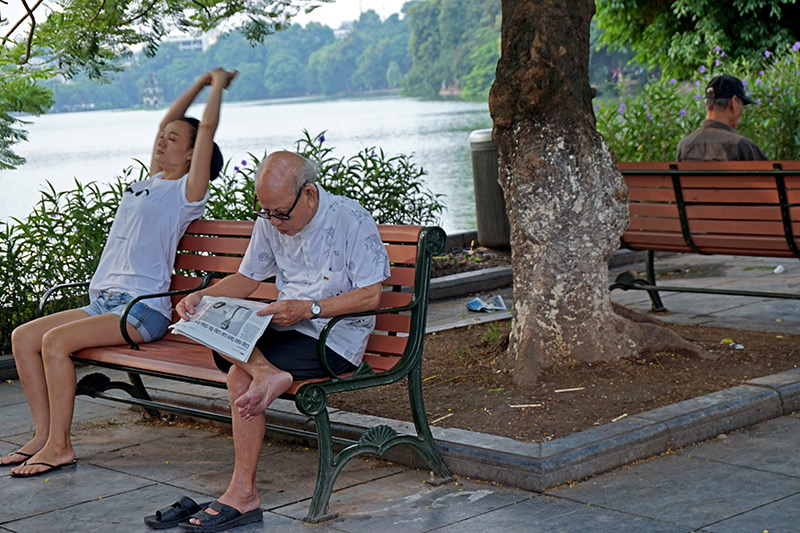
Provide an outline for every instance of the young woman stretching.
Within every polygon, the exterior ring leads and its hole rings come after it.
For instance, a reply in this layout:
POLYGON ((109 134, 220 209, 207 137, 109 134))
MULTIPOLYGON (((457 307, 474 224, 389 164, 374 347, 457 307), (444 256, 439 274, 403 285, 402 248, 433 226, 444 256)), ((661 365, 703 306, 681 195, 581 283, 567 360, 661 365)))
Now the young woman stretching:
MULTIPOLYGON (((149 178, 132 184, 124 192, 97 268, 89 286, 90 304, 82 308, 67 310, 40 318, 17 327, 12 333, 12 349, 18 373, 32 414, 35 430, 33 438, 18 450, 0 459, 0 466, 13 466, 12 477, 32 477, 77 464, 70 437, 76 386, 76 373, 69 354, 84 348, 125 343, 118 323, 128 301, 142 294, 161 292, 168 289, 177 243, 191 221, 200 217, 208 197, 208 183, 218 175, 223 163, 221 154, 213 139, 218 123, 223 91, 237 74, 217 69, 203 75, 173 103, 160 125, 153 150, 149 178), (210 84, 211 89, 201 122, 183 115, 200 91, 210 84)), ((135 304, 127 318, 127 332, 136 343, 153 341, 163 336, 170 322, 171 308, 169 298, 146 300, 135 304)))

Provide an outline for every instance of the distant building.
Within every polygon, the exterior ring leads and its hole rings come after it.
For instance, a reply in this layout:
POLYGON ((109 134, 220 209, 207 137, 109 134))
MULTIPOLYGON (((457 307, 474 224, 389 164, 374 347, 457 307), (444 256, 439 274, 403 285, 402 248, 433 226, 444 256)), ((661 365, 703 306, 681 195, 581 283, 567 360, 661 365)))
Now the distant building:
POLYGON ((164 38, 164 42, 176 43, 180 51, 191 51, 202 52, 215 43, 217 39, 218 32, 213 30, 198 37, 183 34, 171 35, 164 38))
POLYGON ((145 80, 143 91, 142 102, 144 107, 159 107, 164 105, 163 89, 155 74, 151 72, 145 80))
POLYGON ((355 21, 345 21, 341 23, 339 28, 333 30, 334 36, 335 39, 339 39, 343 38, 352 31, 354 27, 355 21))

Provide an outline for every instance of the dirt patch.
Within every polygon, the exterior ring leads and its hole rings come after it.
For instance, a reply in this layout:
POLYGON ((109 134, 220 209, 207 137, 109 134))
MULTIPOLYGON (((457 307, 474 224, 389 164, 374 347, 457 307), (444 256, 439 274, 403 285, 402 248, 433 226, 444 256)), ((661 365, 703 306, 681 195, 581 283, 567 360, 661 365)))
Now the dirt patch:
POLYGON ((453 274, 500 266, 509 266, 511 263, 511 251, 492 250, 484 247, 466 247, 468 248, 450 250, 447 254, 433 257, 432 274, 432 278, 453 274))
MULTIPOLYGON (((645 358, 577 365, 545 372, 534 387, 524 390, 514 385, 512 373, 500 365, 498 360, 505 348, 510 321, 492 323, 427 335, 423 362, 424 396, 429 420, 439 427, 452 427, 483 432, 533 442, 542 442, 574 433, 624 417, 740 384, 750 379, 793 368, 800 364, 800 337, 781 334, 665 324, 683 337, 703 346, 706 350, 721 355, 717 360, 689 358, 667 353, 645 358)), ((406 387, 404 381, 377 393, 367 390, 331 397, 331 405, 347 410, 410 421, 406 387)))

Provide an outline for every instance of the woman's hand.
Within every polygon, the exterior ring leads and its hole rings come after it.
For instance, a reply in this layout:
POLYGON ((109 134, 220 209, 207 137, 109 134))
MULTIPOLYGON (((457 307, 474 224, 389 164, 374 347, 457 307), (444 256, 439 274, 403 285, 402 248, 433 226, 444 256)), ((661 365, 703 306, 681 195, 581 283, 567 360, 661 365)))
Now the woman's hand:
POLYGON ((209 72, 210 80, 209 84, 214 85, 219 85, 224 89, 228 88, 230 84, 238 74, 238 70, 234 70, 231 72, 227 71, 222 68, 218 68, 209 72))

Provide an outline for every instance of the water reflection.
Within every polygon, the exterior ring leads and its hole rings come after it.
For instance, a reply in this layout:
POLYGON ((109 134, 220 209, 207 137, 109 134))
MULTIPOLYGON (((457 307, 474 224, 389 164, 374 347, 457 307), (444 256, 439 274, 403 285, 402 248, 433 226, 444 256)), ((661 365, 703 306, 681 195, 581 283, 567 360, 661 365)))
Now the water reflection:
MULTIPOLYGON (((364 146, 382 147, 388 156, 400 153, 414 154, 413 160, 428 171, 427 186, 435 192, 445 194, 446 211, 442 224, 446 231, 475 229, 475 215, 468 135, 472 130, 490 127, 491 123, 486 103, 447 101, 422 101, 414 99, 389 97, 333 100, 278 100, 224 104, 217 139, 226 157, 238 161, 251 153, 258 154, 279 149, 293 149, 304 128, 313 134, 326 130, 326 143, 336 147, 334 156, 351 156, 364 146)), ((107 181, 138 159, 147 160, 163 109, 53 114, 34 119, 29 128, 29 142, 17 146, 17 151, 28 160, 27 164, 14 171, 0 171, 0 187, 5 193, 0 198, 0 219, 26 216, 48 180, 59 190, 74 188, 73 179, 107 181)), ((202 106, 191 108, 190 113, 199 116, 202 106)))

